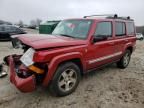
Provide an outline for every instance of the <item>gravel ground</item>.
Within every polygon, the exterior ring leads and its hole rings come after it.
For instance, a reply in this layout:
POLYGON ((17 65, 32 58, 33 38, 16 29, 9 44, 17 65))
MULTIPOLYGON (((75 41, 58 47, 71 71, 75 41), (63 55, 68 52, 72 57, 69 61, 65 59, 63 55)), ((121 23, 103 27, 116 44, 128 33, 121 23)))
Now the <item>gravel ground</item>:
MULTIPOLYGON (((47 89, 38 88, 35 92, 29 93, 22 93, 17 90, 9 81, 9 78, 7 77, 0 79, 0 108, 64 108, 68 107, 73 108, 144 108, 144 49, 144 41, 140 41, 142 42, 137 42, 137 48, 135 52, 133 53, 131 61, 129 65, 126 69, 119 69, 114 65, 116 64, 110 65, 108 66, 95 72, 92 72, 84 76, 75 92, 68 96, 64 97, 54 97, 50 95, 47 89)), ((3 57, 9 54, 16 53, 22 53, 22 51, 17 49, 13 49, 10 42, 0 42, 0 60, 1 62, 3 57)))

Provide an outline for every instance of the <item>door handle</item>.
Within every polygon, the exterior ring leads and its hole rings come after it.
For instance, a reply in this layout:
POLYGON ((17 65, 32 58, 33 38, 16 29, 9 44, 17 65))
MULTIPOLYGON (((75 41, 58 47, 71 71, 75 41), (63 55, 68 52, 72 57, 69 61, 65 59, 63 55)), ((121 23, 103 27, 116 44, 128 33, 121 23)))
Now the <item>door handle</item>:
POLYGON ((128 42, 127 38, 125 41, 126 42, 128 42))

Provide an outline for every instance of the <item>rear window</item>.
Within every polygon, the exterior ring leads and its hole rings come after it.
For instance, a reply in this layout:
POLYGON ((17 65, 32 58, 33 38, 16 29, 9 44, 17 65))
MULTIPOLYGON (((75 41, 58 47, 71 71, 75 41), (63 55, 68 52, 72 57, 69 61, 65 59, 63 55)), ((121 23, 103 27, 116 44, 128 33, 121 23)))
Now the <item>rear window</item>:
POLYGON ((126 30, 125 23, 123 22, 116 22, 115 25, 115 30, 116 36, 122 36, 126 35, 126 30))
POLYGON ((129 35, 133 35, 135 32, 135 30, 133 22, 128 22, 127 25, 127 34, 129 35))

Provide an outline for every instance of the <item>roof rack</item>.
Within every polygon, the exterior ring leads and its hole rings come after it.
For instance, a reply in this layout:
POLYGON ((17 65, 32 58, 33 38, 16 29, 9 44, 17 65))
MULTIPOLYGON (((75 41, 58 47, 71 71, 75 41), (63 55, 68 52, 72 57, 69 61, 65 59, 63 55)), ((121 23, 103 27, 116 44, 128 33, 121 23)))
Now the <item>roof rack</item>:
POLYGON ((118 15, 116 14, 102 14, 100 15, 96 15, 84 16, 83 18, 93 17, 97 16, 95 17, 100 16, 105 17, 103 16, 108 17, 118 17, 118 15))
POLYGON ((100 15, 95 15, 85 16, 82 18, 95 17, 99 16, 98 17, 100 16, 105 17, 109 19, 117 19, 128 20, 132 20, 132 21, 134 20, 129 17, 131 16, 125 17, 118 17, 118 15, 116 14, 104 14, 100 15))

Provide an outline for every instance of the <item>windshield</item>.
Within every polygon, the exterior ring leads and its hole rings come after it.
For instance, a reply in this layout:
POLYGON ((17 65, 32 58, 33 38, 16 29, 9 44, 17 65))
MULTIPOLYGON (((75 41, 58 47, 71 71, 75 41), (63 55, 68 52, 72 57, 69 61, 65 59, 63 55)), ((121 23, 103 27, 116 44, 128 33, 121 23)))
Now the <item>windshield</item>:
POLYGON ((86 39, 87 37, 88 32, 91 24, 93 22, 90 20, 63 20, 65 21, 61 21, 54 30, 52 34, 57 35, 59 35, 69 37, 82 39, 86 39))

